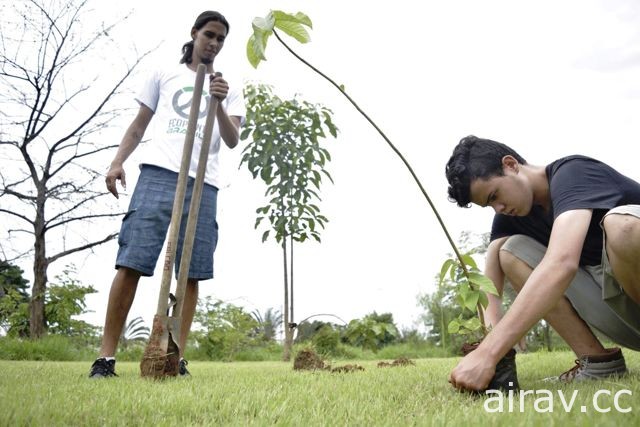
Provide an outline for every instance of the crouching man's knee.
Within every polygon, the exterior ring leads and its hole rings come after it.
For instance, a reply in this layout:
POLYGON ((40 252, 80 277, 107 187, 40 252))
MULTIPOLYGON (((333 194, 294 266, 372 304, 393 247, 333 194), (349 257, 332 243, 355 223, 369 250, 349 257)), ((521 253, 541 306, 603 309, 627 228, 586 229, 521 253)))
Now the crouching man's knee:
POLYGON ((507 279, 512 283, 514 290, 519 291, 524 285, 534 268, 540 261, 544 255, 545 247, 530 237, 522 235, 515 235, 508 238, 499 251, 499 259, 501 268, 507 279))

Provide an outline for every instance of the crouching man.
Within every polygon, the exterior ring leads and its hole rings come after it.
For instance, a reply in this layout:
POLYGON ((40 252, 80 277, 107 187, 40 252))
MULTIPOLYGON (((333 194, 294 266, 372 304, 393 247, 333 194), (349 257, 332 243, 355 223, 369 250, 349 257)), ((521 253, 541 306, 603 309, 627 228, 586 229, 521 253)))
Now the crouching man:
POLYGON ((494 374, 496 363, 543 317, 567 343, 578 357, 577 364, 558 378, 564 381, 604 378, 626 374, 624 356, 619 348, 605 348, 591 331, 593 327, 621 346, 640 351, 640 184, 598 160, 578 155, 561 158, 543 166, 530 165, 510 147, 494 141, 469 136, 460 140, 446 166, 449 198, 463 208, 472 204, 495 209, 485 272, 501 294, 506 277, 519 294, 502 318, 499 297, 491 296, 486 317, 492 329, 476 350, 463 358, 450 374, 451 385, 462 390, 484 390, 494 374))

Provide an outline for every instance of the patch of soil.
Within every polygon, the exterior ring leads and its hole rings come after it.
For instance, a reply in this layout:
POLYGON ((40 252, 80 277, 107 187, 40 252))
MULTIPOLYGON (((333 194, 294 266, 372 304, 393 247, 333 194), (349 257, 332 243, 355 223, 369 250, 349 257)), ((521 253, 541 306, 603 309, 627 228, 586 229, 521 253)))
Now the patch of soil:
POLYGON ((347 365, 335 367, 330 369, 331 374, 332 373, 336 373, 351 372, 362 371, 366 370, 361 366, 356 364, 356 365, 347 364, 347 365))
POLYGON ((330 364, 326 364, 319 355, 310 349, 304 349, 297 354, 294 360, 293 370, 320 370, 327 371, 331 373, 338 373, 349 372, 364 371, 363 367, 359 365, 353 365, 349 364, 332 368, 330 364))
POLYGON ((322 370, 327 368, 324 363, 321 357, 316 354, 313 350, 309 349, 304 349, 299 352, 295 357, 293 369, 296 370, 322 370))
POLYGON ((392 362, 391 363, 382 361, 377 364, 378 368, 388 367, 409 366, 415 366, 415 362, 405 357, 401 357, 401 358, 396 359, 392 362))

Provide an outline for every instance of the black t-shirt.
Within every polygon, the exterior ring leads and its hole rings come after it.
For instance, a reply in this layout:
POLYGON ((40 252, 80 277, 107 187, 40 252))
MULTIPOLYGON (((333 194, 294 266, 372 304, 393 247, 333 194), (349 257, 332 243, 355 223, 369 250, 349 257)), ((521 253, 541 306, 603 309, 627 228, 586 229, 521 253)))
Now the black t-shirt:
POLYGON ((573 155, 556 160, 545 168, 550 187, 551 211, 546 213, 542 207, 535 205, 526 217, 513 217, 497 214, 494 217, 491 233, 491 240, 516 234, 522 234, 532 237, 544 245, 548 246, 553 221, 561 214, 567 211, 579 209, 593 209, 591 222, 585 240, 580 260, 580 265, 599 265, 601 261, 603 238, 599 223, 606 212, 617 206, 631 204, 640 204, 640 184, 618 172, 609 166, 597 160, 585 156, 573 155))

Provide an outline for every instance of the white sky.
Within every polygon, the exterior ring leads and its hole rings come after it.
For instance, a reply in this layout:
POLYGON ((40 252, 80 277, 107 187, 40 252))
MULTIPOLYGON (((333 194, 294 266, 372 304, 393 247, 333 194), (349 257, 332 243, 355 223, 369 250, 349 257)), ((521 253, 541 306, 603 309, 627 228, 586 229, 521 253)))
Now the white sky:
MULTIPOLYGON (((458 140, 470 133, 510 144, 532 164, 545 164, 560 156, 577 153, 598 157, 636 179, 640 179, 635 156, 640 130, 640 4, 635 0, 546 0, 530 1, 488 0, 367 2, 234 0, 174 2, 144 0, 95 2, 94 6, 105 19, 134 6, 136 12, 122 30, 113 34, 126 51, 134 42, 141 51, 164 39, 165 43, 147 64, 178 61, 180 47, 187 41, 193 20, 201 11, 212 8, 224 13, 232 27, 215 67, 232 81, 252 80, 272 84, 279 95, 287 97, 300 92, 307 101, 322 103, 333 110, 340 133, 337 140, 326 140, 334 160, 328 166, 336 185, 324 184, 320 208, 330 221, 320 243, 309 242, 295 246, 295 316, 298 321, 315 313, 332 313, 348 321, 371 312, 392 312, 398 325, 409 327, 419 318, 416 294, 433 291, 435 276, 450 248, 428 205, 406 169, 382 139, 332 86, 298 62, 272 38, 267 49, 267 60, 254 71, 245 59, 245 44, 251 32, 251 20, 273 9, 306 13, 313 20, 312 43, 303 46, 290 39, 290 45, 307 60, 345 86, 349 94, 375 120, 411 163, 455 238, 463 231, 487 232, 493 214, 485 208, 460 209, 446 199, 445 163, 458 140)), ((254 230, 255 208, 262 205, 264 188, 244 170, 237 171, 240 149, 222 154, 229 186, 219 193, 220 240, 215 258, 216 279, 201 283, 201 296, 210 295, 255 310, 281 306, 283 293, 281 248, 274 242, 261 243, 261 231, 254 230)), ((95 255, 76 257, 82 283, 94 285, 100 292, 87 298, 91 322, 102 326, 117 246, 115 241, 96 250, 95 255)), ((157 267, 155 277, 142 280, 129 318, 142 315, 150 325, 155 310, 161 270, 157 267)), ((128 189, 132 193, 137 160, 134 155, 125 165, 129 176, 128 189)), ((50 278, 65 265, 64 259, 52 267, 50 278)), ((130 198, 120 197, 119 206, 125 210, 130 198)), ((124 118, 122 132, 132 117, 124 118)))

